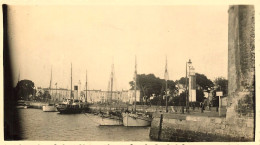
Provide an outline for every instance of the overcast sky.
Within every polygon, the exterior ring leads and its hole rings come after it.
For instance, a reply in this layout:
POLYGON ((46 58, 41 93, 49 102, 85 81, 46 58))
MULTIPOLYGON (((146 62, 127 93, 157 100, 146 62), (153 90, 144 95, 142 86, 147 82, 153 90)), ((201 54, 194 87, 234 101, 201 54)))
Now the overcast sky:
POLYGON ((93 5, 91 6, 10 6, 8 15, 9 21, 10 46, 11 50, 14 70, 13 74, 16 85, 20 69, 20 79, 28 79, 33 81, 36 86, 49 87, 51 67, 53 71, 53 88, 56 81, 59 87, 70 88, 70 65, 73 64, 73 84, 77 84, 80 79, 82 84, 85 83, 86 69, 88 73, 88 89, 98 89, 107 90, 109 78, 111 70, 111 64, 114 63, 115 69, 116 85, 118 90, 125 89, 129 89, 129 81, 131 81, 134 73, 135 54, 137 58, 137 69, 138 74, 145 73, 145 74, 152 73, 163 79, 165 66, 165 58, 167 54, 168 62, 169 79, 175 80, 185 76, 185 64, 190 58, 196 72, 204 74, 212 80, 220 76, 227 78, 228 48, 228 6, 101 6, 93 5))

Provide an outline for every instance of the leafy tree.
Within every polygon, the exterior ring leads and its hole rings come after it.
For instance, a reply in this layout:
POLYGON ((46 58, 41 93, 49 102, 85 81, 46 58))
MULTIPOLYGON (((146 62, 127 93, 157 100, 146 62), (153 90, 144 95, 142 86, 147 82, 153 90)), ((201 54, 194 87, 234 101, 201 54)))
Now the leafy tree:
POLYGON ((219 103, 219 98, 220 97, 216 96, 216 92, 219 91, 223 91, 223 95, 227 95, 228 91, 227 88, 228 84, 228 80, 223 77, 219 77, 215 79, 214 82, 215 86, 217 87, 212 93, 213 98, 212 99, 212 105, 216 107, 218 107, 219 103))
MULTIPOLYGON (((154 74, 149 74, 147 75, 143 74, 139 74, 141 75, 137 75, 137 88, 140 89, 141 95, 142 96, 143 96, 147 104, 147 99, 149 99, 152 94, 154 94, 159 95, 159 94, 161 90, 161 85, 159 80, 158 82, 159 78, 154 77, 154 74)), ((129 82, 129 83, 131 87, 131 89, 134 89, 134 81, 133 81, 129 82)))
POLYGON ((207 98, 204 97, 204 93, 203 90, 197 89, 196 92, 196 98, 197 102, 202 102, 205 101, 203 100, 207 98))
MULTIPOLYGON (((195 75, 196 79, 196 85, 200 86, 201 87, 203 88, 201 89, 207 90, 207 89, 212 87, 214 86, 213 82, 209 79, 203 74, 196 73, 195 75)), ((178 83, 184 85, 186 84, 186 78, 184 77, 182 77, 178 80, 177 81, 178 83)), ((187 85, 189 85, 189 78, 187 78, 187 85)))
POLYGON ((228 92, 227 88, 228 84, 228 80, 223 77, 219 77, 215 79, 214 82, 214 83, 217 87, 217 89, 215 90, 219 91, 223 91, 223 95, 226 95, 228 92))
POLYGON ((43 96, 42 90, 41 92, 40 90, 37 94, 36 98, 35 99, 35 100, 40 101, 42 100, 43 96))
POLYGON ((155 96, 151 101, 151 104, 154 105, 163 105, 163 102, 164 98, 163 100, 161 95, 157 95, 159 96, 155 96))
POLYGON ((200 86, 201 87, 203 88, 201 89, 208 90, 206 89, 210 88, 214 86, 213 82, 209 79, 203 74, 196 73, 195 76, 196 74, 196 84, 200 86))
POLYGON ((179 97, 179 105, 181 106, 185 106, 186 104, 186 91, 185 91, 181 93, 179 97))
MULTIPOLYGON (((201 87, 201 89, 199 88, 196 89, 196 98, 197 102, 201 102, 205 99, 203 90, 208 90, 208 88, 210 88, 214 86, 213 82, 209 79, 203 74, 196 73, 195 75, 196 79, 196 85, 201 87)), ((182 101, 185 99, 186 102, 186 95, 184 91, 181 95, 180 93, 180 99, 179 97, 180 102, 183 102, 180 105, 185 105, 185 102, 182 101)), ((179 83, 185 85, 186 83, 186 79, 187 78, 183 77, 176 81, 179 83)), ((187 85, 189 85, 189 79, 187 79, 187 85)))
POLYGON ((18 100, 22 99, 23 100, 29 100, 29 96, 32 95, 34 95, 35 92, 34 87, 34 83, 30 80, 22 80, 18 82, 16 87, 15 88, 16 96, 18 100))
MULTIPOLYGON (((147 104, 147 100, 154 94, 156 96, 162 95, 161 96, 165 95, 165 93, 166 83, 164 79, 161 79, 157 77, 156 78, 154 74, 147 74, 149 75, 143 74, 139 74, 141 75, 137 75, 137 88, 140 89, 141 95, 142 96, 143 96, 147 104)), ((169 95, 173 95, 176 89, 175 84, 176 84, 174 81, 170 80, 168 80, 167 83, 169 91, 169 95)), ((134 81, 130 81, 129 83, 131 87, 131 89, 134 89, 134 81)), ((154 99, 161 102, 164 101, 160 99, 163 97, 155 97, 154 99)), ((150 102, 156 104, 156 102, 152 101, 150 102)))
MULTIPOLYGON (((174 101, 174 99, 177 95, 177 91, 176 82, 172 81, 173 80, 168 80, 167 83, 167 89, 168 87, 167 91, 168 95, 167 93, 167 99, 168 105, 173 105, 174 101)), ((161 96, 165 96, 166 94, 165 90, 166 86, 166 81, 163 79, 161 79, 162 84, 161 95, 161 96)), ((164 97, 164 99, 160 101, 162 102, 161 105, 166 105, 166 97, 164 97)))
POLYGON ((180 96, 176 96, 172 98, 174 99, 171 100, 171 105, 178 106, 180 105, 180 96))
MULTIPOLYGON (((186 83, 186 77, 182 77, 178 80, 176 81, 180 84, 181 84, 185 85, 186 83)), ((187 78, 187 85, 189 82, 189 78, 187 78)))

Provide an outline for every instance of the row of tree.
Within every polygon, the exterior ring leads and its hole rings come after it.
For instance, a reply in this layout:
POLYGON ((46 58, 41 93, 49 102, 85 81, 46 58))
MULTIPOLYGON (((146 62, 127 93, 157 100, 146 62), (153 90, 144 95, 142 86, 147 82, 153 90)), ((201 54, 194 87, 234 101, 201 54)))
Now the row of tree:
MULTIPOLYGON (((142 97, 144 101, 143 103, 157 105, 165 105, 166 101, 165 92, 166 85, 166 81, 157 77, 153 74, 137 74, 137 89, 139 89, 142 97), (149 98, 153 97, 153 99, 149 98)), ((216 91, 222 90, 224 95, 228 94, 227 93, 227 86, 228 82, 225 78, 221 77, 215 79, 214 82, 209 79, 203 74, 196 73, 196 85, 198 86, 196 90, 196 100, 201 103, 205 99, 204 94, 205 89, 208 91, 213 90, 213 100, 212 105, 218 105, 218 97, 216 97, 216 91)), ((29 80, 20 80, 15 88, 15 93, 18 100, 32 100, 43 101, 51 99, 50 93, 46 90, 43 92, 38 92, 36 95, 36 90, 33 82, 29 80)), ((176 81, 170 80, 167 81, 168 90, 167 92, 169 105, 185 105, 186 99, 186 91, 182 92, 179 96, 179 89, 176 84, 180 84, 184 87, 186 83, 186 79, 187 78, 183 77, 176 81)), ((131 89, 134 89, 134 81, 129 82, 131 89)))
MULTIPOLYGON (((165 91, 166 85, 166 81, 157 77, 153 74, 141 74, 137 75, 137 89, 139 89, 142 97, 144 101, 143 103, 147 104, 158 105, 165 105, 166 103, 165 91), (152 98, 154 99, 149 99, 152 98)), ((212 105, 217 106, 218 101, 218 97, 216 97, 216 91, 222 90, 224 95, 228 94, 227 93, 227 85, 228 81, 224 78, 223 77, 219 77, 214 80, 214 82, 209 79, 203 74, 196 73, 196 87, 197 85, 196 94, 196 98, 197 102, 203 102, 205 98, 204 93, 204 91, 210 92, 211 89, 213 96, 213 100, 212 105)), ((169 105, 185 105, 186 101, 186 90, 179 95, 178 93, 180 88, 177 87, 177 84, 181 84, 184 88, 186 84, 186 78, 184 77, 183 77, 178 80, 174 81, 172 80, 168 80, 167 83, 168 87, 167 96, 169 105)), ((130 81, 129 83, 132 90, 133 88, 134 90, 134 81, 130 81)), ((188 79, 187 83, 189 83, 188 79)))

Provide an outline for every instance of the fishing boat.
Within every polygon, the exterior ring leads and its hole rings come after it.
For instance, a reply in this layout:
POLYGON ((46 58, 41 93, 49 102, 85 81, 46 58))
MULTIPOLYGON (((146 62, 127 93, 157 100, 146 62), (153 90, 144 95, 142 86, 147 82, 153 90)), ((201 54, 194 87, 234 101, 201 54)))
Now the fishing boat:
POLYGON ((57 109, 61 114, 73 114, 80 113, 88 111, 88 104, 77 99, 65 99, 61 102, 63 103, 58 104, 57 109))
POLYGON ((135 66, 134 81, 135 85, 134 86, 135 91, 134 94, 135 98, 134 105, 134 110, 132 112, 126 111, 122 113, 123 123, 124 126, 134 126, 132 127, 137 126, 135 127, 140 126, 149 126, 151 125, 152 117, 151 119, 150 115, 144 113, 138 112, 140 113, 136 112, 136 87, 137 73, 137 69, 136 58, 135 60, 135 66))
POLYGON ((88 106, 87 102, 83 102, 82 100, 74 99, 72 96, 72 63, 71 65, 71 90, 70 99, 63 99, 63 101, 57 105, 57 110, 58 110, 60 114, 74 114, 78 113, 87 112, 88 110, 88 106))
MULTIPOLYGON (((49 99, 48 104, 42 106, 43 113, 44 112, 57 112, 58 111, 55 105, 56 104, 51 104, 50 101, 49 99)), ((52 79, 52 68, 51 71, 51 75, 50 82, 49 91, 51 91, 52 79)))
MULTIPOLYGON (((123 125, 121 113, 121 110, 119 113, 119 110, 114 110, 112 111, 110 107, 110 111, 108 111, 105 113, 100 112, 98 115, 99 117, 99 119, 97 120, 100 126, 114 126, 123 125)), ((112 64, 111 74, 110 76, 108 88, 109 91, 108 92, 109 94, 107 95, 110 95, 110 99, 107 100, 107 104, 110 101, 114 101, 113 98, 113 92, 114 76, 114 64, 112 64)))

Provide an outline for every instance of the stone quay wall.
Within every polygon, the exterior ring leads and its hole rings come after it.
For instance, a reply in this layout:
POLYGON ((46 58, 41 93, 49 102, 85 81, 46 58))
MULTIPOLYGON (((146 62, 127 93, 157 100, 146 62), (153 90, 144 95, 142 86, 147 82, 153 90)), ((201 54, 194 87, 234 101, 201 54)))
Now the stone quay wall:
POLYGON ((151 125, 150 134, 149 133, 150 138, 154 140, 167 141, 190 141, 192 142, 197 141, 201 142, 202 141, 216 141, 220 142, 237 141, 253 141, 254 137, 254 119, 243 119, 237 120, 236 124, 227 122, 226 117, 217 117, 195 116, 190 115, 170 114, 155 114, 151 125))

